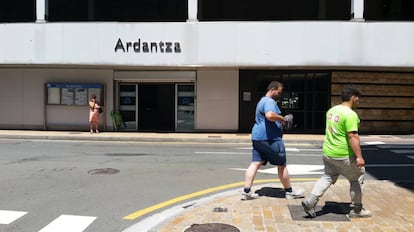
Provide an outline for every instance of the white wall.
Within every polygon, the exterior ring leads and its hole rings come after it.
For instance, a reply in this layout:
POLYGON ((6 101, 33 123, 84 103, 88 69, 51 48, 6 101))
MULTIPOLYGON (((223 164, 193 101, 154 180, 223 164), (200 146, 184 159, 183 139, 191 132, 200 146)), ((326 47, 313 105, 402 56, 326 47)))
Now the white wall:
POLYGON ((201 22, 179 23, 50 23, 0 24, 0 64, 52 64, 115 65, 147 67, 195 67, 213 66, 230 67, 244 67, 265 66, 282 67, 286 66, 361 67, 414 67, 414 22, 395 22, 309 21, 274 21, 272 22, 201 22), (115 45, 120 37, 125 42, 133 42, 138 40, 150 42, 180 42, 182 53, 157 53, 115 52, 115 45))
POLYGON ((105 85, 105 114, 101 116, 101 124, 112 125, 109 113, 112 109, 113 103, 113 71, 104 69, 100 70, 90 69, 30 69, 21 68, 17 69, 0 69, 0 110, 1 108, 0 121, 1 127, 15 129, 21 128, 28 129, 44 129, 45 122, 51 129, 55 128, 62 129, 69 128, 73 129, 75 128, 88 130, 88 106, 72 106, 50 105, 45 104, 46 93, 45 88, 45 83, 101 83, 105 85))
MULTIPOLYGON (((8 70, 0 70, 0 76, 5 76, 2 78, 0 78, 0 89, 1 87, 0 96, 0 107, 1 111, 0 118, 2 123, 7 124, 13 123, 17 121, 22 123, 23 119, 25 105, 24 104, 22 89, 23 75, 23 71, 14 71, 6 69, 8 70)), ((36 112, 32 114, 36 116, 36 112)))
POLYGON ((238 97, 239 86, 238 77, 238 70, 201 70, 197 72, 196 92, 197 90, 197 108, 195 118, 195 130, 238 130, 238 111, 239 113, 238 104, 239 106, 238 97))

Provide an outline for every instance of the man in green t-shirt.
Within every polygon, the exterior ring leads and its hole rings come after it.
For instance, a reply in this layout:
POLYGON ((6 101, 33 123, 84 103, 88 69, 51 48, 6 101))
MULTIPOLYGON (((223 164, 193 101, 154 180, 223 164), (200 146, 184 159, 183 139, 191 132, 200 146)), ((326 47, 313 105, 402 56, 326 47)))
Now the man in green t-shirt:
POLYGON ((353 109, 357 107, 359 103, 359 98, 361 94, 359 90, 352 86, 345 86, 341 92, 342 103, 331 108, 326 114, 326 124, 325 139, 323 145, 323 154, 322 158, 325 167, 323 176, 316 182, 310 195, 306 200, 302 201, 302 205, 306 213, 311 217, 316 217, 315 206, 319 200, 329 187, 335 183, 340 175, 346 177, 350 183, 351 209, 349 213, 349 217, 371 217, 371 212, 362 208, 362 186, 364 179, 365 167, 365 162, 363 158, 360 146, 360 141, 358 131, 360 121, 358 115, 353 109))

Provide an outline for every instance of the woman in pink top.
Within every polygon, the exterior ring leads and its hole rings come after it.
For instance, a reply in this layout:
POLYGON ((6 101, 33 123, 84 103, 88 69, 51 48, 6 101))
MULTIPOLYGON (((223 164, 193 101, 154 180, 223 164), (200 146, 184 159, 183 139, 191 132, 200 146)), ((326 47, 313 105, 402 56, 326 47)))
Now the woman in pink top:
POLYGON ((100 106, 96 100, 96 95, 92 95, 91 99, 89 102, 89 109, 90 107, 89 114, 89 118, 90 132, 91 134, 95 131, 92 130, 95 128, 96 133, 99 133, 99 128, 98 130, 99 122, 99 110, 100 106))

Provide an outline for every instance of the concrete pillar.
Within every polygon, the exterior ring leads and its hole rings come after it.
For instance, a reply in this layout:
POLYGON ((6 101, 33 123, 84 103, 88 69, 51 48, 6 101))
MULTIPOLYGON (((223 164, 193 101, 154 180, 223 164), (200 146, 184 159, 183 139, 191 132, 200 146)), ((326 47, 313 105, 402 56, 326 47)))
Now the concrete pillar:
POLYGON ((354 21, 364 21, 364 15, 363 17, 364 7, 364 0, 351 0, 351 20, 354 21))
POLYGON ((197 16, 198 10, 198 0, 188 0, 188 17, 187 22, 197 22, 198 20, 197 16))
POLYGON ((45 22, 45 16, 46 2, 44 2, 48 0, 36 0, 36 22, 45 22))
POLYGON ((326 20, 326 0, 319 0, 319 1, 318 7, 319 5, 318 13, 319 11, 318 18, 321 19, 326 20))

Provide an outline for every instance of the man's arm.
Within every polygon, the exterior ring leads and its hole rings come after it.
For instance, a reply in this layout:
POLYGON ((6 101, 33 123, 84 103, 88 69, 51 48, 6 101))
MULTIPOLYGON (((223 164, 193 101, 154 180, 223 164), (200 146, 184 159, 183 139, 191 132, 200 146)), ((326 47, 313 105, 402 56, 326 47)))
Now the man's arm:
POLYGON ((279 115, 276 113, 272 111, 269 111, 265 113, 265 115, 266 119, 273 122, 278 121, 282 122, 283 124, 284 120, 283 116, 279 115))
POLYGON ((358 167, 364 167, 365 165, 365 160, 363 159, 362 152, 360 146, 360 140, 358 132, 354 131, 350 132, 348 132, 348 137, 351 148, 353 151, 356 157, 356 163, 358 167))

